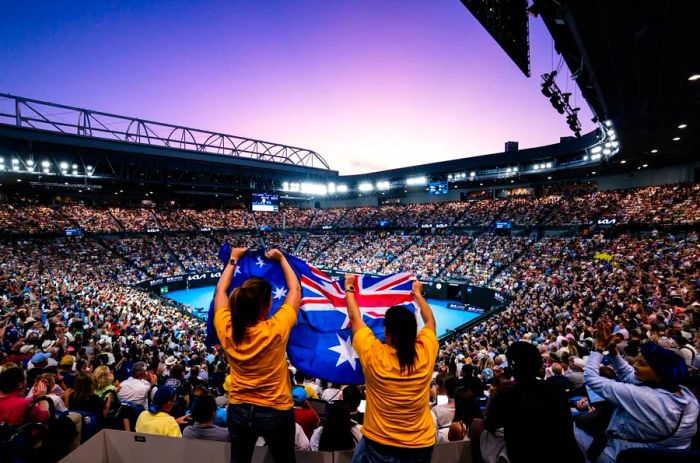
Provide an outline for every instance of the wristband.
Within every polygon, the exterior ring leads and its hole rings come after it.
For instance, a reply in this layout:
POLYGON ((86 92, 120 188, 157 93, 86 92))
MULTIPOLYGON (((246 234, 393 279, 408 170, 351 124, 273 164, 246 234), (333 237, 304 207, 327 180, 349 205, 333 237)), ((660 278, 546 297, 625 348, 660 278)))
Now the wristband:
POLYGON ((347 292, 354 293, 355 291, 355 289, 353 285, 351 285, 345 289, 346 294, 347 292))
POLYGON ((233 258, 230 258, 228 262, 229 264, 234 266, 237 265, 237 261, 233 258))

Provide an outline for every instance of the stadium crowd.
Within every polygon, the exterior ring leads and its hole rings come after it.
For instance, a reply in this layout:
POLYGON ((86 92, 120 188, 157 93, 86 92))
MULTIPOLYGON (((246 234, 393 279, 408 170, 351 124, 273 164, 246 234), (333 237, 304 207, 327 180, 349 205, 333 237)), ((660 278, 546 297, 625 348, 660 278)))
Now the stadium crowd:
POLYGON ((314 210, 288 206, 276 213, 266 212, 252 213, 241 207, 202 210, 169 208, 159 209, 144 207, 103 207, 69 204, 47 206, 25 199, 0 210, 0 230, 12 234, 28 234, 61 233, 63 229, 79 226, 90 232, 99 233, 125 232, 144 233, 149 227, 175 231, 195 231, 204 227, 216 230, 252 230, 261 227, 276 229, 369 228, 385 227, 411 229, 433 225, 467 227, 491 227, 496 220, 509 221, 520 227, 579 225, 589 223, 601 216, 615 217, 620 224, 673 225, 692 225, 700 222, 700 184, 681 184, 676 185, 646 187, 627 190, 595 191, 578 186, 570 188, 548 189, 541 196, 523 195, 497 199, 478 196, 469 201, 416 204, 388 204, 377 207, 338 208, 314 210))
MULTIPOLYGON (((471 227, 506 218, 522 225, 582 223, 602 214, 618 216, 623 223, 650 225, 646 232, 611 235, 526 237, 460 233, 453 229, 437 232, 364 231, 339 235, 332 233, 230 233, 104 237, 4 237, 0 243, 0 424, 0 439, 7 440, 26 422, 41 421, 53 431, 44 446, 55 450, 45 461, 55 461, 102 427, 190 438, 228 440, 224 407, 229 386, 227 356, 221 348, 205 346, 205 323, 181 305, 128 285, 151 277, 221 269, 215 253, 219 242, 256 249, 261 237, 267 245, 292 252, 320 267, 348 272, 387 273, 412 270, 421 280, 442 277, 462 279, 513 294, 504 310, 462 333, 452 333, 442 342, 436 361, 430 405, 438 442, 471 440, 473 461, 489 460, 491 452, 507 452, 511 462, 524 461, 535 451, 546 461, 612 461, 626 448, 645 447, 668 449, 700 448, 697 435, 700 303, 700 244, 696 231, 660 232, 652 229, 662 224, 695 225, 700 218, 697 184, 671 187, 651 187, 628 192, 553 193, 534 202, 517 198, 446 204, 327 210, 289 213, 284 220, 298 228, 326 225, 361 228, 377 220, 388 220, 402 227, 415 227, 427 219, 471 227), (652 372, 658 380, 654 387, 640 387, 632 378, 653 382, 652 372), (602 425, 591 423, 588 416, 607 416, 602 425), (606 400, 594 403, 586 387, 606 400), (545 443, 534 432, 551 435, 545 443), (49 402, 33 402, 44 395, 49 402)), ((161 211, 24 204, 1 209, 0 229, 31 234, 51 232, 77 224, 97 233, 140 232, 147 227, 192 231, 194 227, 236 230, 253 229, 259 218, 241 209, 161 211)), ((292 367, 296 449, 345 450, 357 446, 364 417, 360 410, 365 388, 332 384, 305 376, 292 367), (320 402, 328 413, 316 412, 320 402)), ((280 229, 278 218, 265 223, 280 229)))

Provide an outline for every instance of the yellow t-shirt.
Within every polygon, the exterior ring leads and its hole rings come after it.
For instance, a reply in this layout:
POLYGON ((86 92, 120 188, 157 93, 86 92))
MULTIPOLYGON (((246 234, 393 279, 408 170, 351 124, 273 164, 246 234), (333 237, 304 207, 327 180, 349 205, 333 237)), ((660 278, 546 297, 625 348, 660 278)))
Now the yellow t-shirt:
POLYGON ((307 394, 307 396, 308 398, 317 399, 319 398, 318 395, 314 389, 308 384, 304 384, 304 388, 307 394))
POLYGON ((286 348, 291 328, 296 324, 296 313, 290 305, 284 303, 273 317, 248 328, 241 344, 234 344, 230 308, 224 307, 217 309, 214 316, 214 324, 220 341, 226 353, 230 368, 231 386, 229 393, 229 402, 238 404, 245 403, 263 406, 281 410, 293 409, 289 374, 286 359, 286 348))
POLYGON ((368 327, 364 327, 354 334, 353 347, 359 356, 365 377, 367 402, 362 433, 368 438, 381 444, 398 447, 411 448, 419 448, 433 446, 436 440, 436 430, 429 406, 431 381, 438 350, 437 333, 425 327, 417 334, 416 347, 415 367, 409 376, 406 370, 400 374, 400 365, 395 348, 380 341, 368 327))
POLYGON ((160 412, 153 414, 147 411, 143 411, 139 416, 136 423, 135 432, 172 437, 182 437, 182 435, 178 424, 174 418, 166 413, 160 412))

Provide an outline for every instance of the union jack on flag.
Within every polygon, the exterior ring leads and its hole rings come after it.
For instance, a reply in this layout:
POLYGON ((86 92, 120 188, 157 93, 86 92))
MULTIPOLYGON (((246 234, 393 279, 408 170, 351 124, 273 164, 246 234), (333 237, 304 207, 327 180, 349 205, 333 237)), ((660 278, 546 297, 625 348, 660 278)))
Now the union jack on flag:
MULTIPOLYGON (((363 384, 364 378, 359 359, 352 346, 352 331, 347 312, 343 283, 333 279, 322 271, 293 256, 287 254, 287 260, 300 278, 302 289, 302 301, 296 325, 290 335, 287 351, 291 363, 298 369, 309 375, 341 384, 363 384)), ((355 294, 365 322, 379 339, 384 340, 384 317, 388 309, 395 305, 403 305, 414 314, 418 313, 411 290, 414 277, 411 273, 399 273, 382 276, 363 275, 359 277, 355 294)), ((287 289, 280 265, 265 258, 263 249, 253 252, 249 251, 239 262, 230 290, 240 285, 249 277, 256 276, 264 278, 273 285, 273 304, 271 316, 279 309, 286 295, 287 289)))

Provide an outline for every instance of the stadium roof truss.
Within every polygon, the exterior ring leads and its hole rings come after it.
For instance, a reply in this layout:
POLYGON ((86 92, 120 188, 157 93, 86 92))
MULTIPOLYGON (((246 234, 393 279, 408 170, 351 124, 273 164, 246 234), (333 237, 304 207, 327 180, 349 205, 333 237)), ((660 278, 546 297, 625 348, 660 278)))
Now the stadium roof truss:
POLYGON ((0 93, 0 124, 15 126, 92 138, 218 155, 330 170, 329 165, 323 157, 312 150, 259 140, 231 135, 90 110, 0 93))

